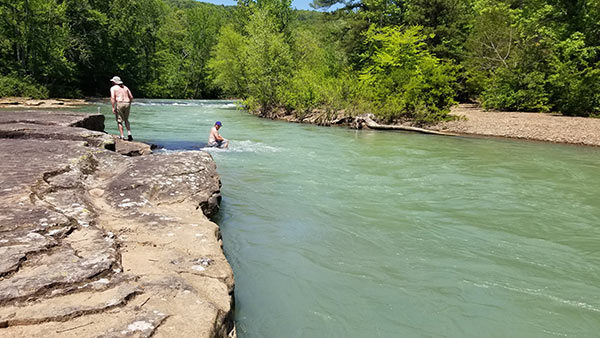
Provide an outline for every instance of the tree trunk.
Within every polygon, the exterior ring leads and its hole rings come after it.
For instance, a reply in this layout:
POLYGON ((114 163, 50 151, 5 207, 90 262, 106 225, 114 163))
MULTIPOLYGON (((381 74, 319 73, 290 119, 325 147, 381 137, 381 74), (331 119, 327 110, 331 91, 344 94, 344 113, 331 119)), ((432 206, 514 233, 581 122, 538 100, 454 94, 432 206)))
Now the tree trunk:
POLYGON ((374 121, 370 116, 366 115, 362 115, 355 118, 354 126, 359 129, 365 126, 371 129, 384 130, 400 130, 431 134, 449 136, 459 136, 456 134, 436 131, 415 127, 399 125, 381 125, 374 121))

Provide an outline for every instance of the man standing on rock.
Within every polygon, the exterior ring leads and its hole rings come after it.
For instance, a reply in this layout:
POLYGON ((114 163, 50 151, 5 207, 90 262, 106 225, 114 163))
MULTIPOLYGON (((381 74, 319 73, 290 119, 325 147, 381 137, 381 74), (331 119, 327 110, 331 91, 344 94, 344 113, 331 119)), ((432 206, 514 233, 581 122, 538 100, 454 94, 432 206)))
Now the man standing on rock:
POLYGON ((128 135, 127 140, 132 141, 133 139, 131 133, 129 119, 130 107, 133 100, 133 97, 130 90, 126 87, 118 76, 115 76, 110 80, 114 85, 110 88, 112 111, 115 115, 117 121, 120 134, 120 139, 124 139, 123 128, 123 123, 125 123, 128 135))

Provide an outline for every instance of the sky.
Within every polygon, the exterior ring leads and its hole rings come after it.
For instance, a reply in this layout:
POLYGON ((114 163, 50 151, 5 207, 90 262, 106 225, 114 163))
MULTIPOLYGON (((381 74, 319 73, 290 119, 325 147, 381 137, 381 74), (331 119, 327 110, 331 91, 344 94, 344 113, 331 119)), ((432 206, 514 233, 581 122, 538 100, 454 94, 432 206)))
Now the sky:
MULTIPOLYGON (((308 5, 313 1, 311 0, 292 0, 292 8, 294 8, 302 10, 314 10, 308 5)), ((233 6, 237 4, 237 0, 200 0, 201 2, 205 2, 222 5, 229 5, 233 6)))

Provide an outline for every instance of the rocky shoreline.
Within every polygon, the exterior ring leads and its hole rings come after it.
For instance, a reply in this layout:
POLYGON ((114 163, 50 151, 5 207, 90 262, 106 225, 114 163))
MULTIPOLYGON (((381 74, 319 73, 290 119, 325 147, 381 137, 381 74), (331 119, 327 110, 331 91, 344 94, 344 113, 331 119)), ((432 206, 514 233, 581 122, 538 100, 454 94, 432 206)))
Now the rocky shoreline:
POLYGON ((140 143, 119 141, 104 133, 103 115, 36 111, 36 112, 0 112, 0 150, 3 159, 0 165, 0 220, 0 337, 234 337, 233 306, 234 280, 232 270, 224 255, 218 226, 209 219, 218 211, 220 200, 220 182, 212 156, 204 152, 187 152, 172 154, 152 154, 149 146, 140 143))

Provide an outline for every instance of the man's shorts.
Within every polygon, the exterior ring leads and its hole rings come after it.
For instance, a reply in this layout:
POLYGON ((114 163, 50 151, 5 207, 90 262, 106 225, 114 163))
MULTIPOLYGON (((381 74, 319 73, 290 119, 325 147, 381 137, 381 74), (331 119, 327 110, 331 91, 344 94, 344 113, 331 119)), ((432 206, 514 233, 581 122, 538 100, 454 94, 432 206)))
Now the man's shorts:
POLYGON ((210 142, 208 143, 208 147, 214 147, 221 148, 226 144, 227 140, 226 139, 222 141, 216 140, 218 141, 210 142))
POLYGON ((128 122, 131 104, 130 102, 117 102, 116 105, 116 118, 118 123, 128 122))

